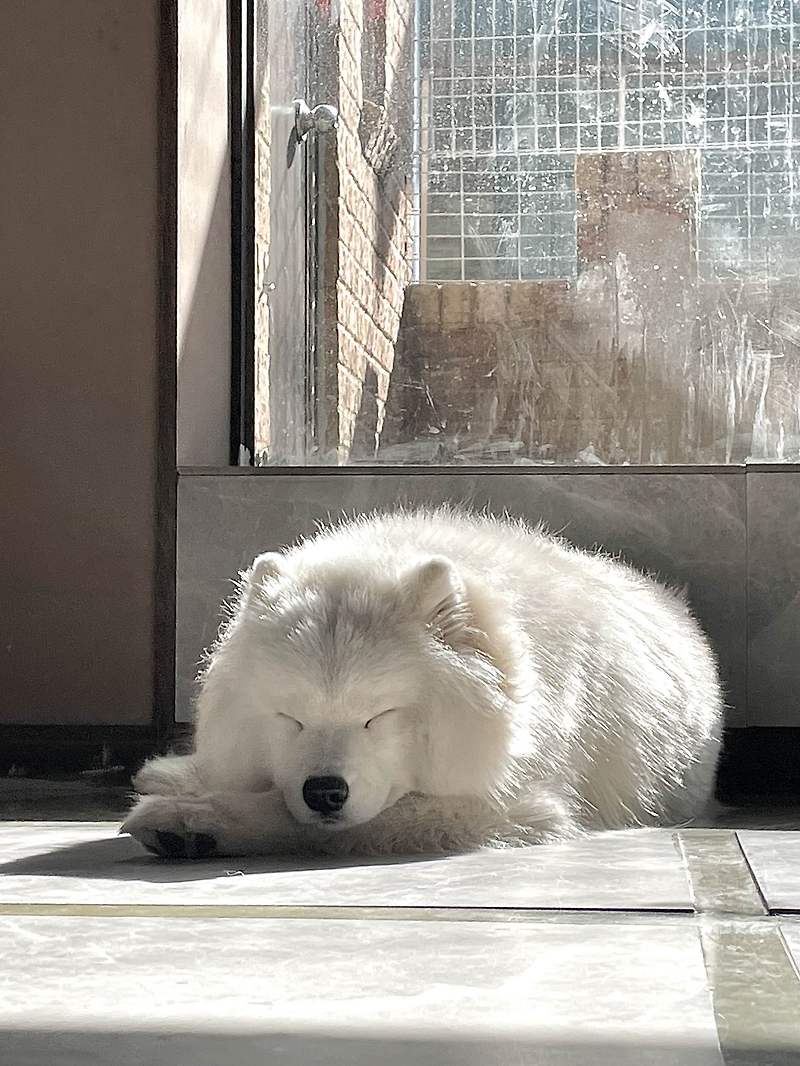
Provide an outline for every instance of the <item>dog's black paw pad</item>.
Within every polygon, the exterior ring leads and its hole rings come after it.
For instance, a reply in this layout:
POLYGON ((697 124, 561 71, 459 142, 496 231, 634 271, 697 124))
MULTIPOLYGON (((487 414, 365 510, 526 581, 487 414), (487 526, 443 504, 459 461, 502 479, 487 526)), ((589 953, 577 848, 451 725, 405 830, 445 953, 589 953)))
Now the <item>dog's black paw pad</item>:
POLYGON ((186 857, 192 859, 203 859, 213 855, 216 851, 216 840, 212 835, 208 834, 196 833, 198 834, 188 834, 185 840, 186 852, 186 857))
POLYGON ((211 857, 216 854, 216 840, 211 834, 195 833, 178 834, 167 831, 146 831, 137 834, 139 841, 146 850, 153 855, 163 859, 180 860, 199 860, 211 857))
POLYGON ((187 852, 186 839, 178 834, 165 831, 158 831, 155 833, 156 841, 156 853, 166 858, 187 858, 187 852))

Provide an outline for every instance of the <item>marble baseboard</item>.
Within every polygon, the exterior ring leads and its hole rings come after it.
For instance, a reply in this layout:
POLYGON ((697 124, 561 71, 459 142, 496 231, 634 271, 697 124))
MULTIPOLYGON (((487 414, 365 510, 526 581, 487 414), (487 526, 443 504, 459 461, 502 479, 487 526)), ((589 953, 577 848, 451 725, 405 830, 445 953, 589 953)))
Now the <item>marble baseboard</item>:
POLYGON ((281 547, 314 530, 315 524, 350 514, 396 505, 456 502, 541 522, 581 547, 599 546, 670 582, 688 586, 690 599, 717 652, 731 710, 728 724, 744 724, 746 695, 745 472, 604 474, 595 477, 566 474, 461 474, 449 471, 443 474, 263 475, 244 477, 204 474, 182 476, 179 482, 177 596, 177 721, 191 721, 197 666, 204 649, 214 640, 220 621, 219 604, 233 592, 232 580, 257 552, 281 547))
POLYGON ((800 725, 800 471, 780 471, 760 472, 756 470, 747 474, 748 592, 748 724, 767 726, 800 725))

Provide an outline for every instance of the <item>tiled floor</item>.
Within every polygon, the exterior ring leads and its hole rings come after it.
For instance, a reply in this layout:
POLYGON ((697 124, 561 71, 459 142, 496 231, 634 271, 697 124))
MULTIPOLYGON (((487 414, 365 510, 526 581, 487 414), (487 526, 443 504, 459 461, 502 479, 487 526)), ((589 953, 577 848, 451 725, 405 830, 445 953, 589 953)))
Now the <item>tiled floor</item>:
POLYGON ((263 1066, 528 1066, 629 1066, 787 1066, 800 1060, 800 833, 721 829, 616 833, 555 847, 417 861, 338 864, 259 860, 171 863, 147 857, 130 838, 116 836, 116 821, 0 821, 0 1061, 5 1066, 140 1066, 263 1066))
POLYGON ((766 831, 743 831, 739 835, 744 853, 759 884, 767 905, 771 910, 800 912, 800 832, 788 834, 766 831))

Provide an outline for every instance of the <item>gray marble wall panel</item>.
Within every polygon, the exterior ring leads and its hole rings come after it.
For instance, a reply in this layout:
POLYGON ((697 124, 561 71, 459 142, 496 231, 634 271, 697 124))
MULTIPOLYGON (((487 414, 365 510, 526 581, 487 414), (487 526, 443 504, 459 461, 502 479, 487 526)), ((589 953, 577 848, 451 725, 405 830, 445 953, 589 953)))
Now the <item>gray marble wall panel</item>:
POLYGON ((319 521, 398 504, 458 502, 543 522, 580 547, 600 546, 672 583, 687 584, 693 607, 711 637, 720 660, 733 724, 744 724, 746 641, 745 561, 746 557, 744 472, 734 471, 719 474, 689 473, 461 474, 449 471, 443 474, 323 474, 310 476, 279 473, 182 475, 179 482, 177 600, 177 721, 190 721, 197 666, 203 651, 215 638, 220 619, 220 603, 233 592, 231 581, 260 551, 279 548, 312 531, 319 521))
POLYGON ((753 472, 747 474, 748 583, 748 724, 763 726, 800 726, 800 470, 753 472))

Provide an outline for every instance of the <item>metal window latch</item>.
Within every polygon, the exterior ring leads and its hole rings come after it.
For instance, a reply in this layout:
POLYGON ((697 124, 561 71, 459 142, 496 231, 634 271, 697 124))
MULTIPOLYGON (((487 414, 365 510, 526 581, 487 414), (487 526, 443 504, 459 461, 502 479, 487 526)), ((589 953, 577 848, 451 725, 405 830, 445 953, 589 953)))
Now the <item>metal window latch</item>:
POLYGON ((309 134, 322 135, 330 132, 337 128, 338 121, 338 111, 334 106, 326 104, 320 104, 311 109, 305 101, 297 98, 294 102, 295 110, 295 134, 298 143, 302 143, 309 134))

